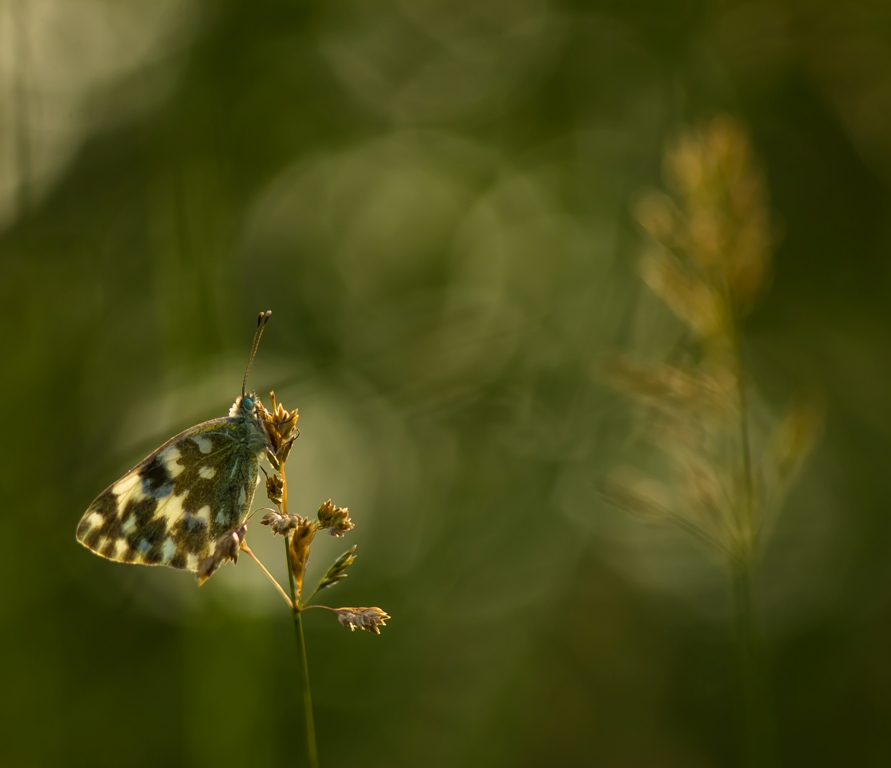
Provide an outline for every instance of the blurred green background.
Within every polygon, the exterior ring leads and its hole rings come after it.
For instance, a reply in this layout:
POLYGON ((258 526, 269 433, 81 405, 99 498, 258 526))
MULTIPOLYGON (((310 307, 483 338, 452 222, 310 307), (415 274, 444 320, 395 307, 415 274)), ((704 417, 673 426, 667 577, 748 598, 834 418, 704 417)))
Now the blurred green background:
MULTIPOLYGON (((891 765, 891 479, 891 301, 891 7, 885 0, 740 2, 403 0, 379 3, 213 0, 7 0, 0 4, 0 268, 5 406, 0 472, 6 545, 0 564, 0 763, 5 766, 301 765, 302 737, 292 625, 284 605, 248 559, 224 568, 199 590, 188 573, 109 564, 77 545, 74 528, 91 500, 126 469, 183 427, 224 414, 237 394, 257 311, 274 310, 250 383, 300 411, 301 436, 289 461, 293 511, 311 514, 325 498, 349 507, 357 528, 346 539, 314 545, 310 574, 355 542, 360 550, 349 579, 325 595, 333 605, 379 605, 393 616, 380 637, 347 631, 320 610, 305 617, 321 757, 324 766, 739 766, 735 663, 726 574, 679 531, 645 526, 599 499, 597 481, 620 460, 628 436, 627 405, 598 380, 598 362, 613 349, 650 356, 681 328, 647 292, 634 271, 643 240, 631 212, 641 189, 659 185, 662 149, 683 125, 728 112, 747 126, 767 174, 780 240, 771 289, 747 322, 745 352, 765 409, 782 409, 799 388, 819 389, 829 406, 826 430, 778 524, 756 581, 757 606, 770 658, 782 765, 891 765)), ((254 524, 248 541, 282 579, 280 543, 254 524)))

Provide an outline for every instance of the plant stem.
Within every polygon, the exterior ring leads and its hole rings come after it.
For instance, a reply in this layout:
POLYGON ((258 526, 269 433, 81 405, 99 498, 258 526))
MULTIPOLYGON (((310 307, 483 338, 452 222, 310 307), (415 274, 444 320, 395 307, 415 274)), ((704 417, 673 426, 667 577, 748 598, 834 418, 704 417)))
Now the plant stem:
POLYGON ((289 606, 293 608, 293 602, 281 586, 247 545, 246 542, 242 542, 240 546, 241 550, 245 552, 260 568, 265 575, 272 583, 288 604, 289 606))
POLYGON ((307 736, 307 750, 310 768, 318 768, 318 759, 310 685, 309 681, 308 662, 301 614, 298 610, 294 616, 295 625, 302 664, 301 668, 304 710, 307 736))
POLYGON ((292 612, 297 640, 299 659, 301 683, 306 730, 308 763, 311 768, 318 768, 318 758, 308 666, 308 660, 302 622, 301 607, 297 600, 295 580, 290 565, 289 545, 290 535, 285 538, 286 562, 288 566, 289 583, 292 605, 292 612))

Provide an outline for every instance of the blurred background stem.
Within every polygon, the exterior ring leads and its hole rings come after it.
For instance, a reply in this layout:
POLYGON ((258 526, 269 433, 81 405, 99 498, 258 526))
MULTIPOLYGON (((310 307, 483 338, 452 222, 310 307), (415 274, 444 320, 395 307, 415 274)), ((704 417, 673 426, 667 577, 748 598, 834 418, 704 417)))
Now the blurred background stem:
POLYGON ((747 560, 733 567, 732 578, 740 684, 740 730, 743 741, 743 765, 753 768, 768 768, 779 765, 776 750, 773 695, 754 617, 751 584, 751 562, 747 560))
POLYGON ((752 589, 753 562, 758 545, 760 521, 756 516, 755 481, 749 425, 749 412, 744 363, 738 328, 734 322, 731 332, 735 368, 740 420, 740 444, 743 478, 743 508, 739 523, 738 539, 743 548, 739 561, 732 566, 732 574, 741 699, 740 711, 742 722, 741 733, 744 740, 744 765, 754 768, 771 768, 777 765, 775 711, 772 686, 769 678, 754 612, 752 589))

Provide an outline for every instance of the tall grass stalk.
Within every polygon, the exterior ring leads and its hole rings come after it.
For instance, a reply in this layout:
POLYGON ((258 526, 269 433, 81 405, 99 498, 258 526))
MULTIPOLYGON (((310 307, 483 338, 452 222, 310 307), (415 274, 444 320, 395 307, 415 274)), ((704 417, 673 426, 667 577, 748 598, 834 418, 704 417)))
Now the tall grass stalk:
POLYGON ((612 472, 603 487, 612 502, 651 520, 669 521, 697 538, 727 568, 731 589, 739 670, 740 753, 745 766, 770 768, 778 764, 773 695, 757 624, 753 596, 753 577, 768 535, 767 514, 776 511, 817 434, 821 413, 808 402, 792 406, 787 416, 755 439, 753 412, 754 391, 747 379, 741 350, 740 323, 766 287, 773 242, 765 180, 754 159, 746 133, 729 118, 718 118, 699 130, 686 133, 664 153, 665 182, 671 194, 653 191, 641 198, 636 215, 651 241, 640 267, 642 279, 686 327, 685 342, 672 352, 671 361, 651 364, 620 354, 609 361, 605 370, 614 387, 636 400, 653 419, 648 438, 662 448, 664 477, 657 479, 626 468, 612 472))
POLYGON ((289 411, 275 401, 275 395, 271 392, 272 411, 261 410, 270 445, 266 457, 276 473, 266 479, 267 496, 276 508, 268 512, 260 521, 284 540, 289 589, 287 593, 248 547, 241 536, 241 547, 259 566, 289 604, 295 629, 302 706, 305 724, 307 763, 310 768, 318 768, 319 761, 309 674, 309 664, 302 615, 307 608, 324 608, 336 614, 341 624, 353 630, 357 628, 377 634, 390 617, 379 608, 352 607, 340 608, 309 604, 318 592, 335 585, 347 576, 347 569, 355 560, 355 546, 343 553, 328 569, 316 587, 304 597, 304 585, 311 544, 317 532, 326 529, 331 536, 341 537, 354 527, 347 508, 338 507, 329 500, 321 505, 314 520, 290 513, 288 509, 288 490, 285 465, 297 435, 297 411, 289 411))

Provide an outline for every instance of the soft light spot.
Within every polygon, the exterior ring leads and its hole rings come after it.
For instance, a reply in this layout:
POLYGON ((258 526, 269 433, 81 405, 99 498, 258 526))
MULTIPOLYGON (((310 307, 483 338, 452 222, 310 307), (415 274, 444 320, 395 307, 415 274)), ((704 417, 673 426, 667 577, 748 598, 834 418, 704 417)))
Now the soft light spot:
POLYGON ((128 535, 135 531, 137 527, 137 523, 135 515, 130 514, 124 521, 121 529, 124 534, 128 535))
POLYGON ((125 539, 119 539, 116 543, 114 552, 113 559, 120 560, 129 547, 125 539))
POLYGON ((91 528, 100 527, 104 524, 105 520, 104 516, 97 512, 91 512, 86 518, 86 522, 91 528))
POLYGON ((166 564, 171 561, 176 553, 177 548, 175 542, 170 538, 166 538, 163 543, 162 548, 162 562, 166 564))
POLYGON ((204 454, 209 454, 212 450, 213 446, 212 441, 208 438, 200 435, 196 435, 191 438, 198 447, 199 451, 204 454))
POLYGON ((187 558, 187 569, 192 570, 197 570, 198 566, 200 562, 201 556, 196 554, 189 554, 187 558))
POLYGON ((216 473, 216 468, 210 466, 200 467, 199 474, 200 478, 209 479, 213 478, 216 473))

